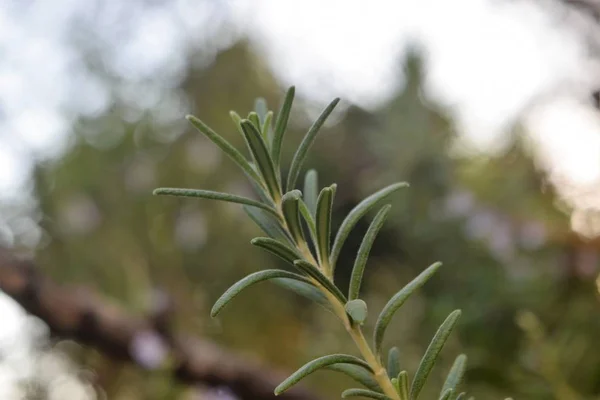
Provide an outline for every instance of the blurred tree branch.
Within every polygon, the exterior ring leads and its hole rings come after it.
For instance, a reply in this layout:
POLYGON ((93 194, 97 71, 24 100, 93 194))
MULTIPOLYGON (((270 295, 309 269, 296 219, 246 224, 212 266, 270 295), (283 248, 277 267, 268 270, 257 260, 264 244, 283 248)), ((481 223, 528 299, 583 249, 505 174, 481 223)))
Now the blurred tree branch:
MULTIPOLYGON (((73 340, 94 347, 110 358, 134 363, 143 368, 160 368, 140 352, 139 343, 146 339, 146 345, 164 348, 164 359, 172 358, 172 372, 175 379, 188 384, 196 383, 214 387, 226 387, 241 399, 264 400, 276 398, 272 390, 285 376, 243 359, 222 349, 210 341, 173 334, 168 328, 168 309, 157 310, 157 314, 144 319, 127 313, 99 296, 87 287, 79 286, 61 286, 39 273, 33 262, 16 258, 11 252, 1 249, 0 254, 0 289, 15 300, 28 312, 42 319, 49 327, 53 336, 73 340)), ((317 400, 316 396, 302 389, 289 391, 278 397, 284 400, 317 400)), ((158 354, 154 349, 148 349, 151 353, 158 354)))

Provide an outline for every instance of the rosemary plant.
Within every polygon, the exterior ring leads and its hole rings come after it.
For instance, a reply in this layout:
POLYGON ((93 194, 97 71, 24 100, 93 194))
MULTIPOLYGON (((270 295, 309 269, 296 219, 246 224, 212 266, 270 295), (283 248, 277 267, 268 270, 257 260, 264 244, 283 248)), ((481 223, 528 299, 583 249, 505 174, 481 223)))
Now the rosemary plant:
MULTIPOLYGON (((254 238, 251 243, 281 258, 295 268, 296 272, 277 269, 264 270, 251 274, 233 285, 216 301, 211 312, 212 317, 217 316, 228 303, 244 289, 259 282, 270 280, 324 306, 337 316, 355 343, 362 358, 345 354, 327 355, 309 362, 290 376, 275 389, 275 394, 280 394, 314 371, 325 368, 346 374, 365 387, 348 389, 342 393, 342 397, 366 397, 376 399, 417 400, 442 348, 461 315, 461 310, 454 310, 439 327, 424 355, 411 382, 407 370, 402 370, 398 360, 398 348, 393 348, 384 355, 383 340, 386 330, 395 313, 415 291, 421 287, 440 268, 441 262, 434 263, 392 297, 378 316, 370 343, 366 338, 362 326, 367 317, 367 304, 359 298, 363 274, 371 247, 389 212, 391 205, 383 205, 377 213, 364 236, 356 257, 347 295, 334 283, 334 273, 342 247, 350 233, 360 219, 393 194, 409 185, 403 182, 392 184, 371 195, 358 204, 346 217, 331 243, 331 212, 336 190, 335 184, 319 189, 316 170, 306 172, 302 193, 296 186, 306 156, 320 129, 339 101, 335 99, 325 109, 309 129, 292 159, 286 180, 282 177, 280 155, 294 96, 294 86, 288 90, 273 125, 273 112, 268 110, 264 100, 258 99, 254 110, 244 119, 232 111, 230 115, 238 131, 244 138, 251 156, 250 161, 226 140, 194 116, 186 116, 192 125, 213 142, 241 168, 255 188, 260 201, 225 193, 195 189, 161 188, 155 190, 154 194, 205 198, 242 204, 247 214, 268 236, 254 238)), ((440 392, 439 399, 448 400, 464 399, 465 395, 457 390, 465 371, 466 355, 458 355, 440 392)))

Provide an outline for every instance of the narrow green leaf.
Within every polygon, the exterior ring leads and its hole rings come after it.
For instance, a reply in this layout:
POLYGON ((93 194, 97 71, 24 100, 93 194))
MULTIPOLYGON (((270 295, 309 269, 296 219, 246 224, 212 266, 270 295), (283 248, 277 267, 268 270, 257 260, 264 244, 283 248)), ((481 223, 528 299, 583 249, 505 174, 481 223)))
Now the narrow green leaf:
POLYGON ((449 315, 439 328, 432 340, 425 353, 415 374, 411 387, 411 399, 416 400, 425 383, 427 378, 431 371, 439 354, 447 339, 458 320, 461 314, 461 310, 455 310, 449 315))
POLYGON ((274 394, 279 395, 294 385, 302 379, 317 370, 336 364, 353 364, 361 367, 372 373, 372 370, 366 362, 352 355, 338 354, 324 356, 309 362, 295 372, 278 386, 275 388, 274 394))
POLYGON ((319 192, 318 189, 318 175, 316 170, 312 169, 306 173, 304 183, 304 199, 308 208, 313 216, 316 212, 317 200, 319 192))
POLYGON ((279 221, 279 216, 275 217, 272 213, 268 213, 259 208, 244 205, 243 208, 247 214, 261 229, 266 234, 273 238, 285 241, 293 246, 294 243, 290 236, 283 229, 279 221))
POLYGON ((352 388, 354 389, 349 389, 345 390, 342 394, 342 398, 358 397, 362 397, 374 399, 379 400, 394 400, 389 397, 383 394, 369 390, 363 389, 356 389, 352 388))
POLYGON ((244 134, 241 125, 242 118, 234 111, 230 111, 230 113, 229 114, 237 129, 240 134, 244 137, 244 134))
POLYGON ((297 260, 293 263, 298 269, 311 277, 317 281, 326 289, 338 298, 342 304, 346 304, 347 300, 342 292, 314 265, 304 260, 297 260))
POLYGON ((255 99, 254 106, 254 110, 260 119, 260 121, 264 122, 268 111, 268 107, 265 99, 261 97, 255 99))
POLYGON ((262 185, 262 180, 255 170, 251 168, 248 161, 240 152, 221 136, 214 131, 200 120, 192 115, 187 115, 186 119, 203 134, 214 143, 234 161, 246 174, 248 176, 257 182, 262 185))
POLYGON ((309 129, 299 146, 293 158, 291 163, 286 186, 287 190, 290 190, 294 188, 301 169, 308 152, 314 141, 320 129, 335 107, 338 103, 340 99, 336 98, 329 104, 309 129))
POLYGON ((377 214, 370 225, 364 237, 355 260, 354 266, 352 271, 348 297, 351 300, 358 298, 361 286, 364 271, 370 251, 372 247, 373 243, 385 220, 391 207, 390 205, 386 205, 377 214))
POLYGON ((429 267, 404 287, 392 297, 384 307, 379 316, 374 331, 374 348, 377 355, 381 354, 381 348, 385 331, 391 320, 394 314, 414 292, 418 289, 438 270, 442 263, 436 262, 429 267))
POLYGON ((276 170, 264 140, 260 133, 249 120, 242 120, 241 125, 246 139, 251 151, 256 164, 262 176, 272 198, 276 201, 281 197, 281 189, 276 174, 276 170))
POLYGON ((295 87, 291 86, 286 93, 285 99, 277 115, 275 126, 272 150, 272 158, 277 169, 280 165, 280 156, 283 139, 286 130, 291 109, 295 93, 295 87))
POLYGON ((388 351, 387 366, 387 370, 389 378, 397 377, 400 372, 400 351, 397 347, 393 347, 388 351))
POLYGON ((299 190, 294 190, 287 193, 282 197, 282 211, 287 227, 295 242, 299 244, 304 241, 304 237, 300 221, 299 210, 299 201, 302 195, 299 190))
POLYGON ((440 395, 439 400, 449 400, 453 394, 453 389, 447 389, 440 395))
POLYGON ((333 199, 334 188, 330 187, 327 187, 322 189, 318 197, 317 203, 315 223, 316 224, 317 252, 319 262, 324 271, 331 277, 333 277, 329 262, 331 227, 331 218, 333 199))
POLYGON ((284 288, 292 291, 308 299, 313 301, 334 314, 335 313, 329 301, 325 295, 316 287, 311 283, 300 281, 294 279, 282 278, 276 278, 272 281, 280 286, 284 288))
POLYGON ((368 312, 366 303, 360 299, 354 299, 347 302, 345 306, 345 310, 350 317, 353 322, 362 326, 367 317, 368 312))
POLYGON ((261 131, 264 138, 265 136, 267 144, 269 148, 270 149, 271 149, 273 140, 273 134, 272 130, 271 123, 273 117, 273 113, 272 111, 268 111, 264 120, 261 131))
POLYGON ((242 204, 262 209, 269 212, 278 218, 280 217, 275 209, 265 204, 248 198, 225 193, 196 189, 165 188, 158 188, 153 191, 153 195, 167 195, 183 197, 194 197, 242 204))
MULTIPOLYGON (((457 393, 457 388, 460 384, 463 378, 465 372, 467 359, 466 355, 460 354, 455 360, 447 377, 442 389, 441 394, 442 394, 449 389, 453 389, 453 393, 457 393)), ((452 400, 452 396, 448 399, 452 400)))
POLYGON ((227 290, 215 303, 211 311, 211 317, 216 317, 221 310, 234 298, 243 290, 250 286, 263 281, 278 278, 284 278, 293 279, 310 284, 309 280, 302 276, 297 274, 282 270, 276 270, 273 269, 269 270, 265 270, 257 272, 247 276, 236 283, 227 290))
POLYGON ((263 237, 259 237, 251 240, 251 244, 262 248, 268 251, 293 265, 295 260, 302 259, 302 256, 294 249, 277 240, 270 238, 263 237))
POLYGON ((250 112, 247 119, 252 123, 256 130, 260 133, 262 133, 262 128, 259 116, 258 115, 256 112, 250 112))
POLYGON ((407 371, 403 370, 405 371, 401 371, 398 375, 398 384, 400 399, 403 400, 410 400, 409 393, 410 388, 407 371))
POLYGON ((466 398, 466 392, 461 392, 456 398, 456 400, 462 400, 466 398))
POLYGON ((399 390, 398 379, 397 377, 393 377, 395 378, 391 378, 390 380, 395 389, 398 394, 400 390, 400 388, 399 390))
POLYGON ((335 269, 337 260, 341 251, 341 249, 350 232, 359 220, 361 218, 381 200, 382 200, 401 188, 408 187, 407 183, 403 182, 394 184, 382 189, 366 198, 353 209, 344 220, 336 236, 332 249, 330 259, 330 263, 332 271, 335 269))
POLYGON ((316 233, 315 222, 313 217, 305 202, 301 199, 299 199, 299 209, 300 213, 305 221, 314 244, 316 245, 316 233))
POLYGON ((359 383, 363 385, 369 389, 375 392, 382 392, 382 390, 371 372, 363 368, 352 364, 334 364, 327 367, 326 368, 334 371, 341 372, 345 374, 359 383))

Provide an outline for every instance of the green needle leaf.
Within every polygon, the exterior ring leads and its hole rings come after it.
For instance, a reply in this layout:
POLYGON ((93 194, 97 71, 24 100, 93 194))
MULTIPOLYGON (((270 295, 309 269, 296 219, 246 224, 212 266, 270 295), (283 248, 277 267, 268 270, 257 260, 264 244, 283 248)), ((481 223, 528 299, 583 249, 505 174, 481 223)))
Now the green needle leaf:
POLYGON ((261 97, 257 98, 256 99, 254 105, 254 110, 260 119, 260 120, 264 122, 267 114, 268 110, 267 104, 265 99, 261 97))
POLYGON ((286 245, 274 239, 270 238, 263 237, 259 237, 251 240, 251 244, 262 248, 268 251, 293 265, 295 260, 303 258, 297 251, 286 245))
POLYGON ((318 175, 316 170, 312 169, 306 173, 304 183, 304 199, 308 208, 313 216, 316 212, 317 200, 319 192, 318 191, 318 175))
POLYGON ((332 277, 333 277, 329 262, 331 227, 331 216, 333 200, 333 195, 335 188, 327 187, 322 189, 317 201, 316 218, 316 226, 317 248, 318 260, 324 271, 332 277))
POLYGON ((260 133, 262 133, 262 128, 260 120, 258 114, 255 112, 250 112, 247 119, 252 123, 256 130, 260 133))
POLYGON ((279 395, 300 381, 300 380, 309 375, 317 370, 336 364, 353 364, 361 367, 372 373, 372 370, 368 364, 363 360, 351 355, 339 354, 330 355, 324 356, 309 362, 295 372, 278 386, 274 391, 275 395, 279 395))
POLYGON ((420 392, 424 385, 426 380, 432 369, 438 356, 446 341, 457 322, 461 314, 461 310, 455 310, 449 315, 439 328, 427 349, 421 361, 414 378, 411 387, 411 399, 416 400, 420 392))
POLYGON ((279 216, 274 217, 272 213, 268 213, 259 208, 244 205, 243 208, 247 214, 261 229, 266 234, 273 238, 285 241, 292 245, 294 245, 293 241, 281 226, 279 216))
POLYGON ((343 245, 349 234, 360 218, 361 218, 379 201, 387 197, 399 189, 409 186, 405 182, 393 184, 379 191, 366 198, 353 209, 344 220, 337 234, 331 251, 330 262, 332 273, 335 269, 336 263, 343 245))
POLYGON ((389 397, 383 394, 375 392, 370 390, 362 389, 346 389, 342 394, 342 398, 357 397, 362 397, 374 399, 379 400, 394 400, 389 397))
POLYGON ((273 113, 272 111, 268 111, 265 117, 261 131, 264 138, 265 136, 269 150, 272 146, 273 138, 273 134, 272 130, 271 123, 273 117, 273 113))
MULTIPOLYGON (((455 360, 447 377, 442 389, 441 394, 445 393, 445 391, 449 389, 453 389, 453 392, 456 393, 458 385, 460 384, 463 378, 465 372, 467 359, 466 355, 460 354, 455 360)), ((449 399, 453 399, 450 396, 449 399)))
POLYGON ((223 308, 244 289, 257 283, 268 280, 278 278, 287 278, 296 280, 310 284, 309 280, 302 276, 297 274, 282 270, 276 270, 273 269, 269 270, 265 270, 257 272, 247 276, 230 287, 215 303, 211 311, 211 317, 215 318, 223 308))
POLYGON ((387 370, 389 378, 397 377, 400 372, 400 352, 398 347, 392 347, 388 353, 387 366, 387 370))
POLYGON ((382 390, 371 372, 366 370, 362 367, 357 366, 352 364, 334 364, 327 367, 327 369, 343 373, 369 389, 375 392, 382 392, 382 390))
POLYGON ((403 400, 410 400, 409 395, 409 391, 410 389, 409 384, 408 375, 407 371, 401 371, 398 375, 398 384, 400 399, 403 400))
POLYGON ((451 389, 446 389, 441 395, 439 399, 440 400, 449 400, 451 397, 453 393, 453 390, 451 389))
POLYGON ((287 181, 287 190, 291 190, 295 187, 296 181, 308 152, 316 137, 320 129, 335 107, 338 103, 340 99, 336 98, 329 104, 313 124, 303 139, 296 152, 292 160, 287 181))
POLYGON ((359 299, 355 299, 346 303, 345 307, 346 313, 350 316, 352 321, 357 324, 362 325, 366 319, 368 314, 367 305, 363 300, 359 299))
POLYGON ((374 348, 377 355, 381 354, 381 348, 385 331, 391 320, 394 314, 414 292, 418 289, 438 270, 442 263, 436 262, 429 267, 413 280, 404 287, 391 298, 380 313, 374 331, 374 348))
POLYGON ((247 120, 242 120, 241 125, 243 132, 256 164, 259 169, 273 200, 277 201, 281 195, 280 185, 277 179, 276 170, 264 140, 259 131, 254 127, 253 123, 247 120))
POLYGON ((456 398, 456 400, 463 400, 466 396, 466 392, 463 392, 459 394, 456 398))
POLYGON ((214 131, 200 120, 192 115, 187 115, 186 119, 203 134, 220 148, 224 152, 251 178, 257 182, 262 186, 263 185, 262 180, 246 159, 240 152, 221 136, 214 131))
POLYGON ((242 119, 235 111, 230 111, 230 113, 229 114, 237 129, 240 134, 244 137, 243 131, 241 127, 241 123, 242 119))
POLYGON ((352 272, 348 296, 350 300, 357 299, 359 295, 364 271, 367 261, 369 253, 372 247, 373 243, 385 220, 391 207, 390 205, 386 205, 377 214, 367 230, 357 254, 352 272))
POLYGON ((269 212, 278 218, 280 217, 275 209, 265 204, 248 198, 225 193, 205 190, 195 189, 165 188, 158 188, 153 191, 153 195, 167 195, 183 197, 194 197, 228 202, 237 203, 259 208, 269 212))
POLYGON ((283 139, 286 130, 291 109, 295 93, 295 87, 291 86, 286 93, 285 99, 277 115, 275 123, 275 128, 272 149, 272 158, 277 169, 280 165, 280 156, 283 139))
POLYGON ((313 242, 316 247, 316 233, 315 222, 313 217, 305 202, 301 199, 299 199, 299 210, 309 230, 313 242))
POLYGON ((294 190, 287 193, 282 197, 282 212, 289 231, 297 245, 305 241, 299 216, 299 201, 302 195, 299 190, 294 190))
POLYGON ((311 283, 300 281, 294 279, 282 278, 276 278, 272 281, 280 286, 284 288, 292 291, 308 299, 313 301, 326 309, 336 315, 329 301, 325 295, 316 287, 311 283))
POLYGON ((342 292, 314 265, 304 260, 295 260, 294 264, 299 270, 308 275, 317 281, 326 289, 334 295, 344 304, 348 301, 347 300, 342 292))

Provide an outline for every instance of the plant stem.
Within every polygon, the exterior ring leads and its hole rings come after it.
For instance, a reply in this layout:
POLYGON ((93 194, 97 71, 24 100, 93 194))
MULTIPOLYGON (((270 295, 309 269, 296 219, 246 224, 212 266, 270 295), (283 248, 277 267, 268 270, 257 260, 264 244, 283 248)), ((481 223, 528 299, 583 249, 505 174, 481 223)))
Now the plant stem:
MULTIPOLYGON (((361 354, 373 371, 374 377, 383 391, 385 395, 394 400, 401 400, 397 392, 387 374, 386 370, 372 351, 359 325, 355 324, 349 319, 345 309, 345 305, 340 302, 339 299, 317 281, 311 277, 309 278, 317 288, 318 287, 327 298, 331 304, 335 313, 342 322, 355 343, 361 354)), ((307 243, 304 239, 301 243, 297 243, 297 248, 300 252, 309 262, 313 262, 322 269, 333 282, 333 277, 329 276, 331 271, 326 270, 323 265, 319 265, 310 251, 307 243)), ((281 209, 281 200, 275 201, 276 207, 283 221, 283 228, 290 233, 281 209)))

